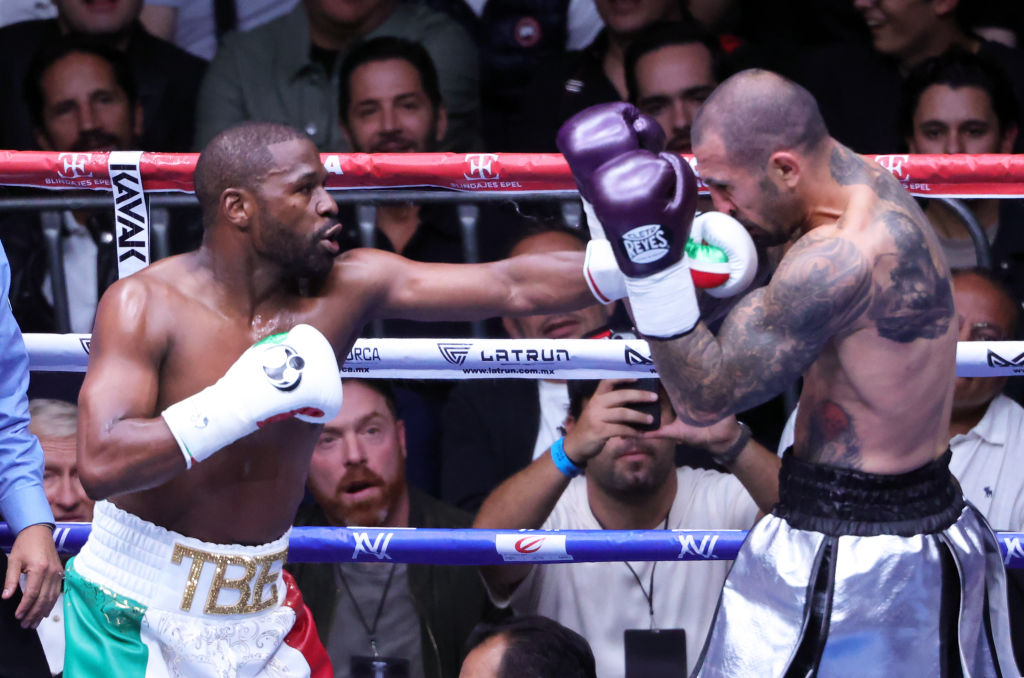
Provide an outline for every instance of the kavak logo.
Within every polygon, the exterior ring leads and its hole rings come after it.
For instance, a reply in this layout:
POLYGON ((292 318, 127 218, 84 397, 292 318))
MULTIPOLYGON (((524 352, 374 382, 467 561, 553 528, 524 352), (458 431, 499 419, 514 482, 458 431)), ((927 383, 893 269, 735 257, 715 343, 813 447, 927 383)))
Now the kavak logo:
POLYGON ((66 152, 58 154, 58 159, 63 165, 63 170, 57 172, 59 177, 66 179, 76 179, 93 177, 93 172, 86 172, 86 163, 91 162, 91 153, 84 153, 66 152))
POLYGON ((688 534, 677 536, 681 546, 681 550, 678 559, 684 559, 688 556, 695 556, 698 558, 707 560, 720 558, 713 553, 718 540, 718 535, 706 535, 700 538, 699 544, 693 535, 688 534))
POLYGON ((386 553, 390 542, 394 535, 394 532, 380 532, 375 535, 371 541, 370 533, 362 532, 354 532, 353 535, 355 542, 352 558, 354 561, 362 554, 375 557, 378 560, 392 560, 391 556, 386 553))
POLYGON ((466 154, 465 160, 469 167, 468 173, 464 173, 465 180, 473 181, 496 180, 500 178, 500 174, 497 170, 493 169, 492 164, 498 160, 498 154, 490 154, 478 153, 476 154, 466 154))
POLYGON ((624 357, 626 365, 652 365, 654 364, 652 360, 629 346, 625 346, 624 357))
POLYGON ((906 165, 909 161, 909 155, 897 155, 882 155, 876 156, 876 162, 895 176, 899 181, 906 181, 910 179, 909 170, 906 165))
POLYGON ((141 152, 130 152, 116 151, 109 154, 108 168, 114 195, 117 234, 118 278, 124 278, 140 270, 148 265, 150 252, 149 233, 149 215, 143 192, 140 168, 141 152))
POLYGON ((990 367, 1024 367, 1024 352, 1012 358, 1004 358, 990 349, 987 352, 987 362, 990 367))
POLYGON ((472 343, 438 343, 437 347, 444 359, 449 363, 455 365, 463 365, 472 346, 472 343))
POLYGON ((566 551, 566 536, 548 533, 526 532, 528 533, 496 534, 496 550, 506 562, 529 561, 568 561, 573 559, 566 551))

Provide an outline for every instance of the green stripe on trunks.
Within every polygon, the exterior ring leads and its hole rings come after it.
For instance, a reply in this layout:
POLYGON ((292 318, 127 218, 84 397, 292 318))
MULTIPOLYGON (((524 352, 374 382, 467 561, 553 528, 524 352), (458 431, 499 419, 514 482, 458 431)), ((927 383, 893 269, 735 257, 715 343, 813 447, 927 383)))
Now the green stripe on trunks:
POLYGON ((134 600, 121 596, 88 581, 75 571, 73 557, 65 568, 64 604, 66 643, 64 678, 140 678, 145 676, 149 650, 141 639, 141 624, 146 608, 134 600))

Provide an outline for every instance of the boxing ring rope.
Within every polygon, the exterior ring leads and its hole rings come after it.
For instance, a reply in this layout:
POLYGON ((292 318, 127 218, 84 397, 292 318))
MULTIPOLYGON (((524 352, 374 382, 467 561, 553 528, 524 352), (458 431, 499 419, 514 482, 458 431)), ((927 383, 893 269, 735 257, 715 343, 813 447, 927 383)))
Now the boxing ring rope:
MULTIPOLYGON (((341 376, 364 378, 464 379, 487 378, 523 378, 582 379, 649 376, 656 373, 647 342, 640 340, 455 339, 385 339, 358 339, 341 366, 341 376)), ((1024 341, 1000 341, 996 342, 959 342, 957 350, 957 376, 990 377, 1024 375, 1024 341)), ((31 371, 85 371, 92 338, 85 334, 25 334, 31 371)))
MULTIPOLYGON (((327 188, 348 189, 377 189, 431 187, 473 193, 484 191, 505 194, 511 199, 521 191, 573 191, 577 187, 561 154, 456 153, 349 154, 323 153, 321 159, 329 173, 327 188)), ((928 155, 888 154, 868 156, 894 174, 911 194, 923 197, 1018 197, 1024 194, 1024 155, 928 155)), ((109 152, 85 152, 0 151, 0 185, 21 186, 63 190, 81 189, 111 191, 119 181, 117 172, 108 165, 109 152)), ((193 191, 192 174, 199 154, 142 153, 138 163, 138 171, 146 191, 193 191)), ((694 157, 687 154, 686 159, 698 171, 694 157)))
MULTIPOLYGON (((735 557, 746 531, 665 530, 622 531, 608 530, 544 531, 293 527, 288 557, 290 562, 392 562, 460 565, 671 560, 727 560, 735 557)), ((656 374, 646 341, 603 340, 358 339, 343 364, 341 375, 363 378, 589 378, 638 376, 656 374)), ((353 193, 368 201, 394 199, 400 192, 389 189, 419 189, 402 193, 407 200, 477 201, 548 195, 561 200, 575 193, 575 183, 562 156, 554 154, 322 154, 330 189, 364 189, 353 193)), ((0 184, 50 189, 114 191, 116 212, 123 208, 122 199, 146 191, 191 193, 196 154, 143 153, 137 156, 134 175, 116 175, 108 153, 68 153, 0 151, 0 184)), ((868 156, 894 174, 911 194, 922 197, 976 198, 1024 196, 1024 155, 889 155, 868 156)), ((961 342, 957 352, 957 376, 1024 376, 1024 342, 961 342)), ((25 335, 32 371, 84 371, 88 362, 90 335, 30 334, 25 335)), ((53 537, 61 554, 76 554, 88 536, 90 524, 59 523, 53 537)), ((1024 568, 1024 533, 998 533, 997 538, 1007 568, 1024 568)), ((0 522, 0 548, 9 551, 15 536, 0 522)), ((93 201, 69 195, 66 200, 93 201)), ((693 156, 684 157, 697 169, 693 156)), ((28 203, 10 209, 28 209, 28 203)))
MULTIPOLYGON (((711 561, 734 559, 748 532, 741 530, 500 530, 478 529, 294 527, 290 536, 288 562, 390 562, 474 566, 516 563, 547 564, 572 562, 711 561)), ((66 555, 76 554, 88 537, 91 526, 87 523, 58 523, 53 536, 59 552, 66 555)), ((1024 533, 1005 532, 996 534, 1005 566, 1012 569, 1024 568, 1024 533)), ((0 548, 9 552, 14 536, 6 525, 0 524, 0 548)))

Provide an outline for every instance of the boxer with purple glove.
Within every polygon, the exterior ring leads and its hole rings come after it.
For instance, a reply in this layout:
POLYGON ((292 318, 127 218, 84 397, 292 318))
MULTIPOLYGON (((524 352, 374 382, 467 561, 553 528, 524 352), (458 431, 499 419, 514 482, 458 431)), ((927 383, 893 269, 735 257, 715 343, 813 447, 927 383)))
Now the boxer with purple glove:
MULTIPOLYGON (((621 155, 635 150, 662 151, 665 145, 665 135, 657 121, 626 102, 615 102, 591 107, 575 115, 564 124, 558 133, 557 144, 569 164, 577 183, 591 236, 584 267, 586 280, 595 297, 603 303, 608 304, 626 295, 625 283, 615 264, 610 245, 592 205, 593 175, 601 165, 621 155)), ((718 297, 734 295, 744 290, 752 280, 757 268, 757 257, 752 242, 741 225, 724 215, 709 213, 708 227, 700 229, 702 236, 699 240, 687 244, 686 251, 691 260, 694 283, 718 297)))
POLYGON ((695 326, 700 317, 695 287, 685 255, 687 242, 694 218, 697 194, 696 179, 688 164, 675 155, 667 153, 654 154, 648 151, 632 151, 604 164, 593 173, 592 184, 595 210, 604 225, 619 269, 623 273, 637 329, 644 335, 663 338, 685 334, 695 326))

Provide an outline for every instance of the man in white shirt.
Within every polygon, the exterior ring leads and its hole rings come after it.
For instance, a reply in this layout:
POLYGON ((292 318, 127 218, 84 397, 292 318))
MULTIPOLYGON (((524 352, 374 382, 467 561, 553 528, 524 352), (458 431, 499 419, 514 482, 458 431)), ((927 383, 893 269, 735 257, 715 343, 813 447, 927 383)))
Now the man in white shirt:
MULTIPOLYGON (((1024 528, 1024 408, 1001 393, 1008 377, 961 377, 956 380, 950 429, 952 456, 950 468, 962 486, 965 495, 985 516, 994 529, 1016 531, 1024 528)), ((1006 289, 982 269, 967 269, 954 272, 954 302, 959 321, 959 341, 1001 341, 1015 339, 1019 322, 1020 308, 1006 289)))
MULTIPOLYGON (((570 411, 565 423, 567 435, 531 464, 498 487, 483 504, 473 527, 510 529, 745 529, 752 526, 759 509, 766 511, 777 498, 779 459, 749 438, 749 429, 730 418, 704 430, 688 427, 675 418, 665 395, 639 389, 633 380, 610 380, 601 382, 570 382, 570 411), (674 466, 675 445, 681 442, 703 446, 736 475, 674 466), (656 432, 644 434, 639 427, 652 424, 652 417, 632 407, 657 402, 664 425, 656 432)), ((686 671, 694 666, 705 638, 730 562, 716 559, 713 542, 700 547, 711 562, 577 563, 533 566, 520 563, 481 569, 494 602, 511 606, 519 613, 549 616, 586 637, 593 649, 601 678, 621 678, 626 672, 625 630, 685 630, 686 671)), ((673 652, 681 662, 682 646, 673 652)), ((672 667, 683 676, 683 665, 672 667)))

